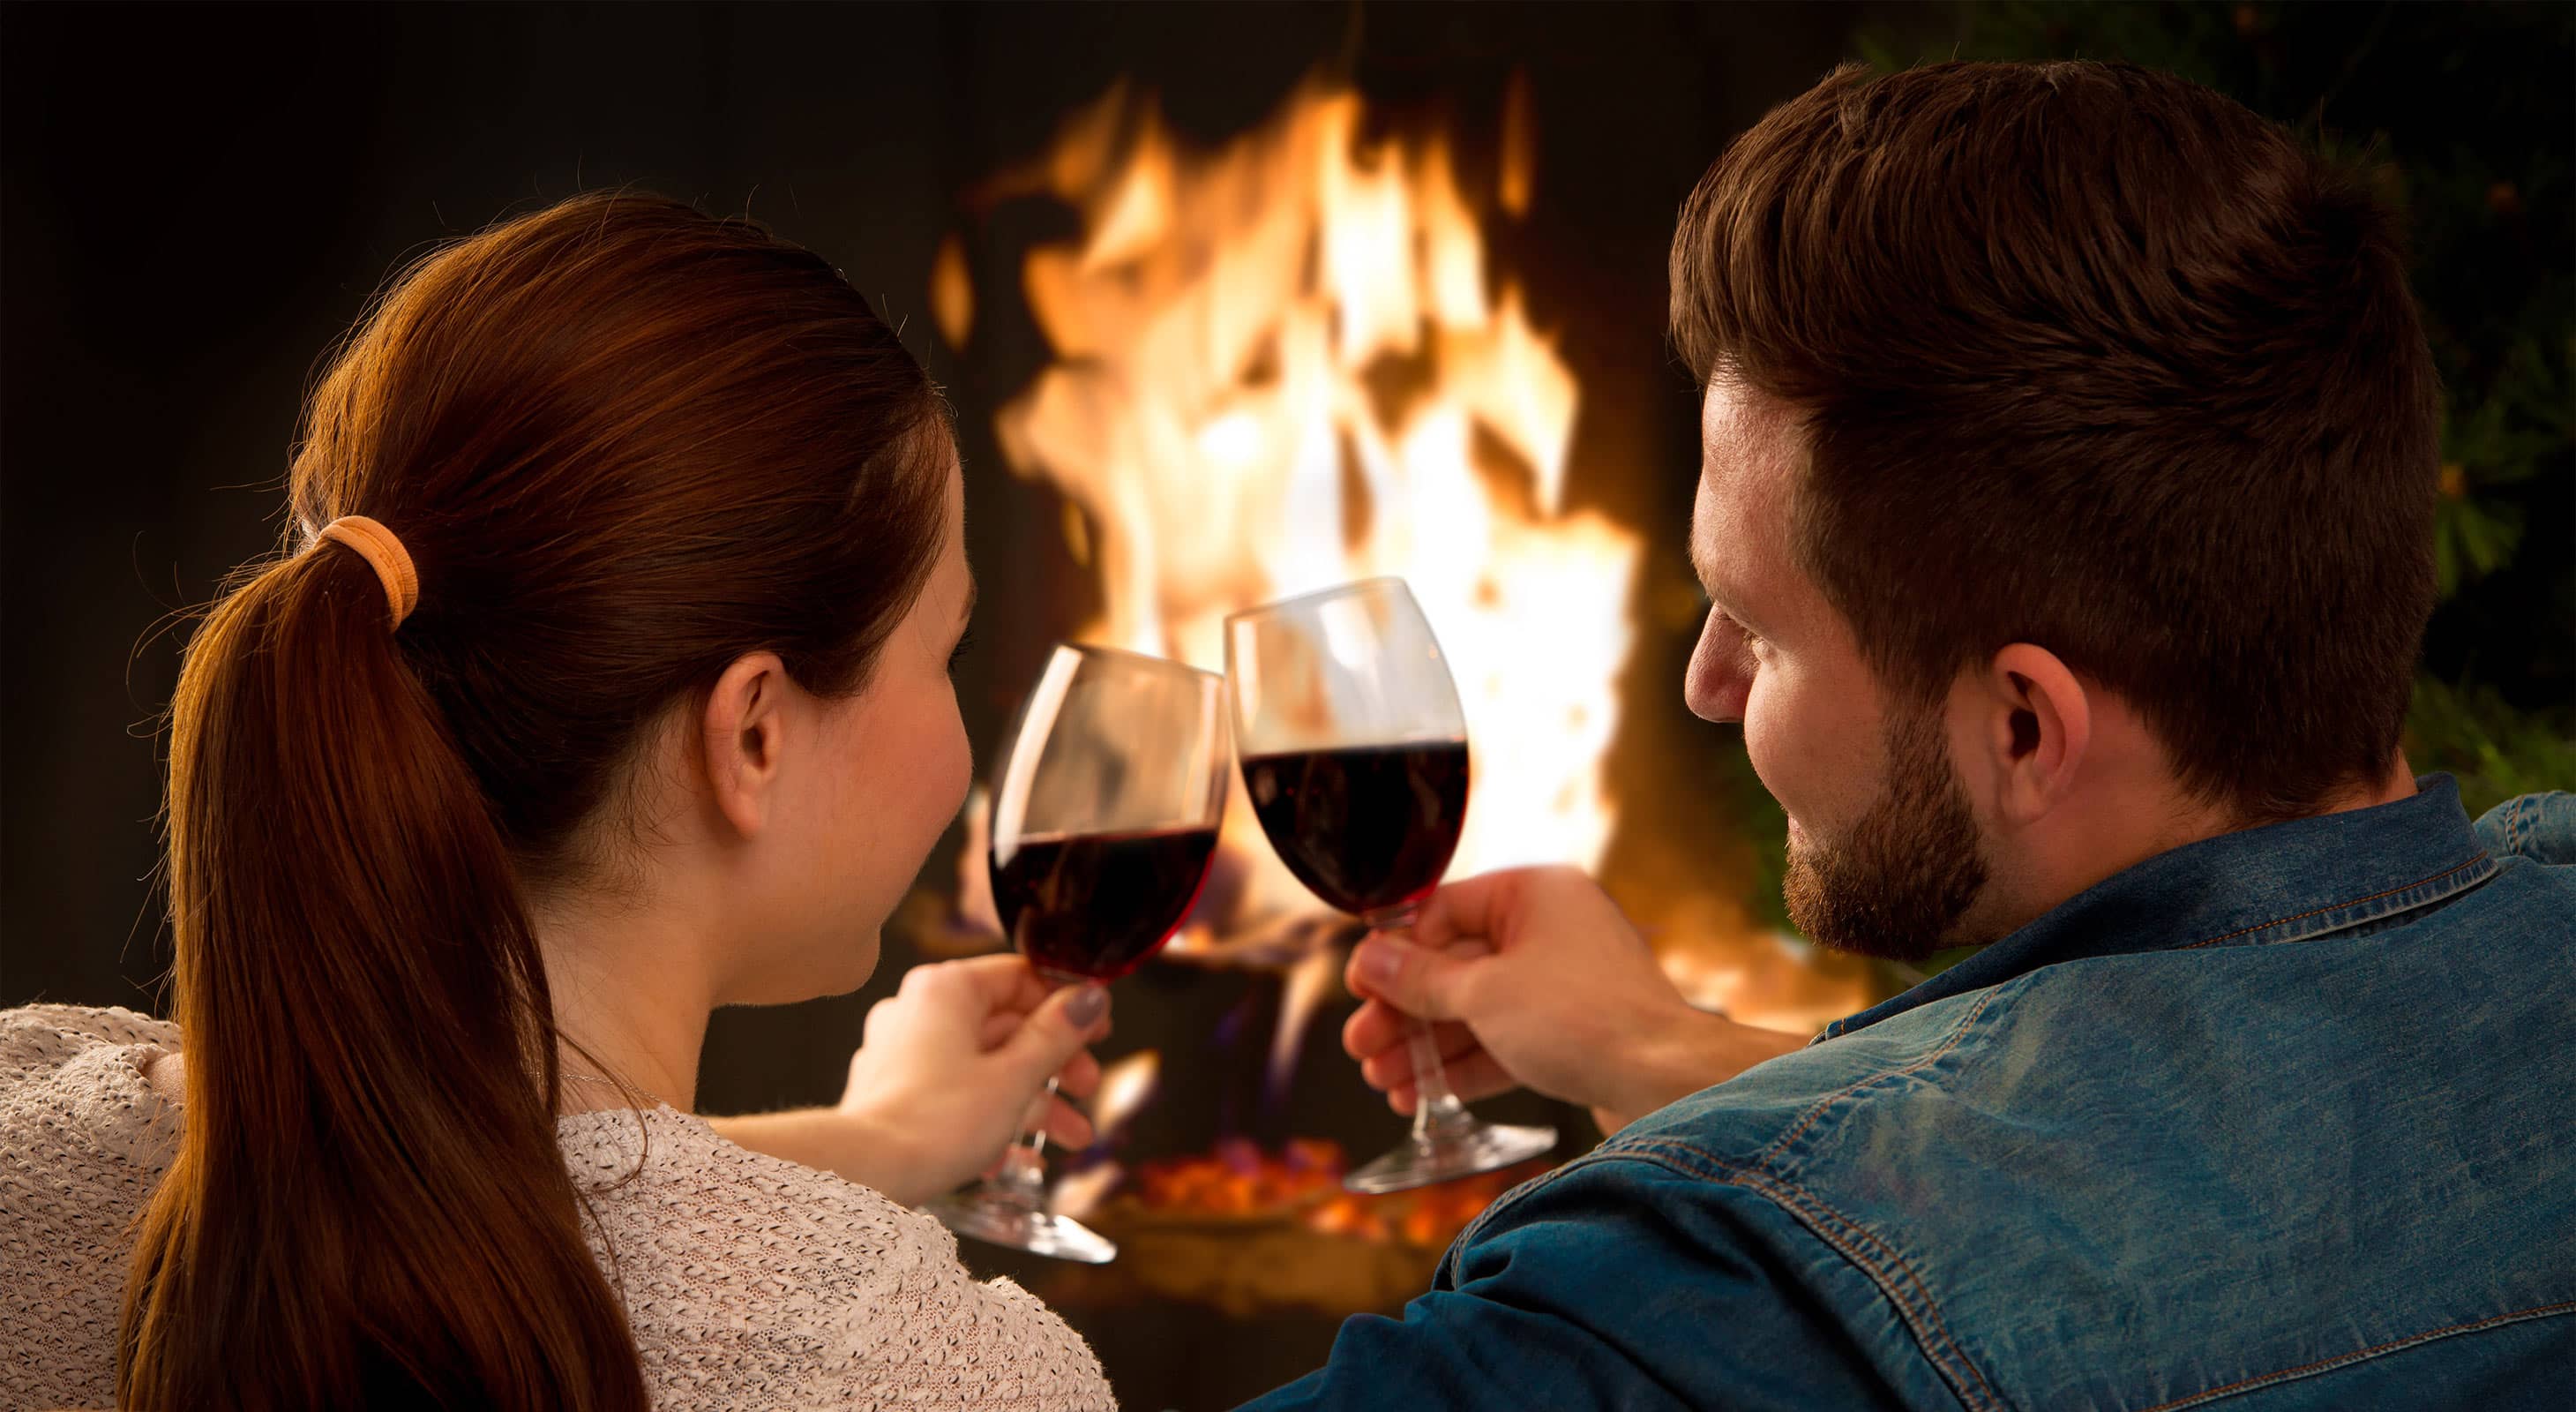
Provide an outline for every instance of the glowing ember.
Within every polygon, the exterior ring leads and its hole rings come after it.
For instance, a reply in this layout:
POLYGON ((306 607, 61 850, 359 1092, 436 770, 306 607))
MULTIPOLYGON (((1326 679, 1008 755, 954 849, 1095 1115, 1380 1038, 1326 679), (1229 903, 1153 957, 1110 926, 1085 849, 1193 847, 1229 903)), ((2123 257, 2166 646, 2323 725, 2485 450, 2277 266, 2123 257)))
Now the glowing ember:
POLYGON ((1504 1191, 1541 1169, 1538 1163, 1418 1190, 1379 1196, 1359 1196, 1341 1189, 1345 1157, 1336 1143, 1295 1138, 1275 1157, 1240 1139, 1221 1140, 1213 1154, 1148 1163, 1136 1173, 1131 1195, 1121 1200, 1131 1218, 1144 1211, 1168 1217, 1293 1218, 1299 1226, 1319 1234, 1375 1243, 1393 1242, 1431 1249, 1442 1248, 1504 1191))

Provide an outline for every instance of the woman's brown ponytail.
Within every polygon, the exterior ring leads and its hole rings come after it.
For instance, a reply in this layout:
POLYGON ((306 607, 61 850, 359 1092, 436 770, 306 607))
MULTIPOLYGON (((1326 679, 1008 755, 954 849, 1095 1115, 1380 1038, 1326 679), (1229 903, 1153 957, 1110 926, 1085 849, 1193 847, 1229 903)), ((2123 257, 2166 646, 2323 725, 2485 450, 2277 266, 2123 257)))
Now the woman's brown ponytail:
POLYGON ((824 262, 755 228, 646 196, 584 197, 449 246, 387 292, 316 390, 293 471, 289 552, 249 573, 212 611, 190 645, 172 712, 168 830, 178 1018, 188 1051, 182 1147, 143 1224, 122 1329, 119 1400, 130 1409, 328 1405, 642 1409, 648 1399, 623 1311, 593 1258, 555 1136, 557 1037, 527 898, 533 889, 582 886, 617 846, 616 779, 642 725, 754 649, 776 650, 810 690, 854 691, 928 572, 948 451, 937 394, 886 327, 824 262), (339 515, 370 515, 398 536, 418 568, 419 604, 397 630, 369 559, 315 532, 339 515))

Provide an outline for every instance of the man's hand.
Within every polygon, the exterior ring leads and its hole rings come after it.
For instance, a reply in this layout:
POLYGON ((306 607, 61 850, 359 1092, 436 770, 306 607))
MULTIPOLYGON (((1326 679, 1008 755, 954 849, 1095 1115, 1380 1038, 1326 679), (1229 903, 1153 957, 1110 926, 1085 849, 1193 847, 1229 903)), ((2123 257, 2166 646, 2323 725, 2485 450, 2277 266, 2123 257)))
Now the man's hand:
POLYGON ((1576 868, 1510 869, 1443 886, 1421 909, 1413 944, 1375 933, 1353 952, 1345 980, 1365 1002, 1344 1028, 1344 1046, 1398 1113, 1410 1114, 1418 1101, 1404 1033, 1411 1015, 1429 1020, 1450 1084, 1468 1101, 1522 1086, 1591 1108, 1605 1131, 1804 1043, 1803 1037, 1745 1026, 1691 1007, 1666 978, 1640 935, 1596 884, 1576 868))
POLYGON ((1088 1145, 1094 1134, 1089 1120, 1062 1098, 1046 1098, 1042 1088, 1052 1076, 1072 1098, 1089 1097, 1099 1081, 1100 1068, 1085 1047, 1108 1034, 1107 991, 1089 984, 1054 992, 1017 956, 1003 955, 916 966, 906 974, 896 995, 871 1007, 843 1097, 837 1107, 711 1121, 722 1134, 747 1147, 841 1174, 913 1206, 991 1168, 1024 1124, 1044 1119, 1050 1140, 1072 1148, 1088 1145))

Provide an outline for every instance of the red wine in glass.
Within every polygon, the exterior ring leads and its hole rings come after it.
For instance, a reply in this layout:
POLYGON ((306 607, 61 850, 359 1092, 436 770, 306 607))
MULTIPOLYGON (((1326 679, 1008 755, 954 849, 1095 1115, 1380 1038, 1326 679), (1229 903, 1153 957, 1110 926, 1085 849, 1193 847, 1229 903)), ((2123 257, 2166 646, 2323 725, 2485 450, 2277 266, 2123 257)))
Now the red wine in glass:
MULTIPOLYGON (((1065 643, 1052 651, 1020 715, 994 781, 987 862, 998 916, 1016 948, 1041 980, 1053 985, 1108 981, 1135 968, 1167 941, 1192 909, 1212 865, 1230 770, 1222 678, 1177 663, 1109 648, 1065 643)), ((1026 1128, 996 1171, 974 1188, 935 1199, 922 1208, 959 1234, 1054 1258, 1101 1264, 1116 1257, 1116 1244, 1069 1216, 1046 1209, 1043 1126, 1026 1128)))
POLYGON ((1456 848, 1463 823, 1470 773, 1465 742, 1439 742, 1290 752, 1247 757, 1242 763, 1245 783, 1264 831, 1291 872, 1323 901, 1346 913, 1363 917, 1424 898, 1436 887, 1456 848))
MULTIPOLYGON (((1432 895, 1459 843, 1468 794, 1467 724, 1446 660, 1417 601, 1399 578, 1356 582, 1228 615, 1225 642, 1237 753, 1256 815, 1283 864, 1317 897, 1383 933, 1409 938, 1420 906, 1432 895)), ((1550 1127, 1489 1124, 1476 1117, 1450 1087, 1428 1026, 1416 1017, 1405 1024, 1417 1095, 1410 1140, 1345 1175, 1345 1187, 1372 1195, 1499 1169, 1548 1151, 1557 1141, 1550 1127)))
POLYGON ((996 908, 1016 949, 1038 970, 1056 979, 1108 981, 1131 971, 1163 945, 1188 915, 1207 877, 1218 834, 1211 827, 1020 840, 1006 862, 996 849, 990 867, 996 908))

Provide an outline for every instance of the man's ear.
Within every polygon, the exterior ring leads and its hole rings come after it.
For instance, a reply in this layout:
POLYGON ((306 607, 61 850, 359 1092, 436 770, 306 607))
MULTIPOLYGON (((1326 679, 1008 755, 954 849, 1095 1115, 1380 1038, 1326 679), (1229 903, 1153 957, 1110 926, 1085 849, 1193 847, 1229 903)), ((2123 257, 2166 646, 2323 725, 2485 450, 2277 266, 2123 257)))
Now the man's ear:
POLYGON ((1975 723, 1978 752, 1975 765, 1990 779, 1988 792, 2000 822, 2010 826, 2031 824, 2054 810, 2074 784, 2092 740, 2092 706, 2085 686, 2055 654, 2032 644, 2016 643, 1999 650, 1970 681, 1965 695, 1975 723))
POLYGON ((787 678, 781 659, 769 651, 748 654, 729 665, 708 695, 700 721, 700 746, 711 796, 718 814, 746 838, 761 832, 774 804, 784 739, 787 678))

